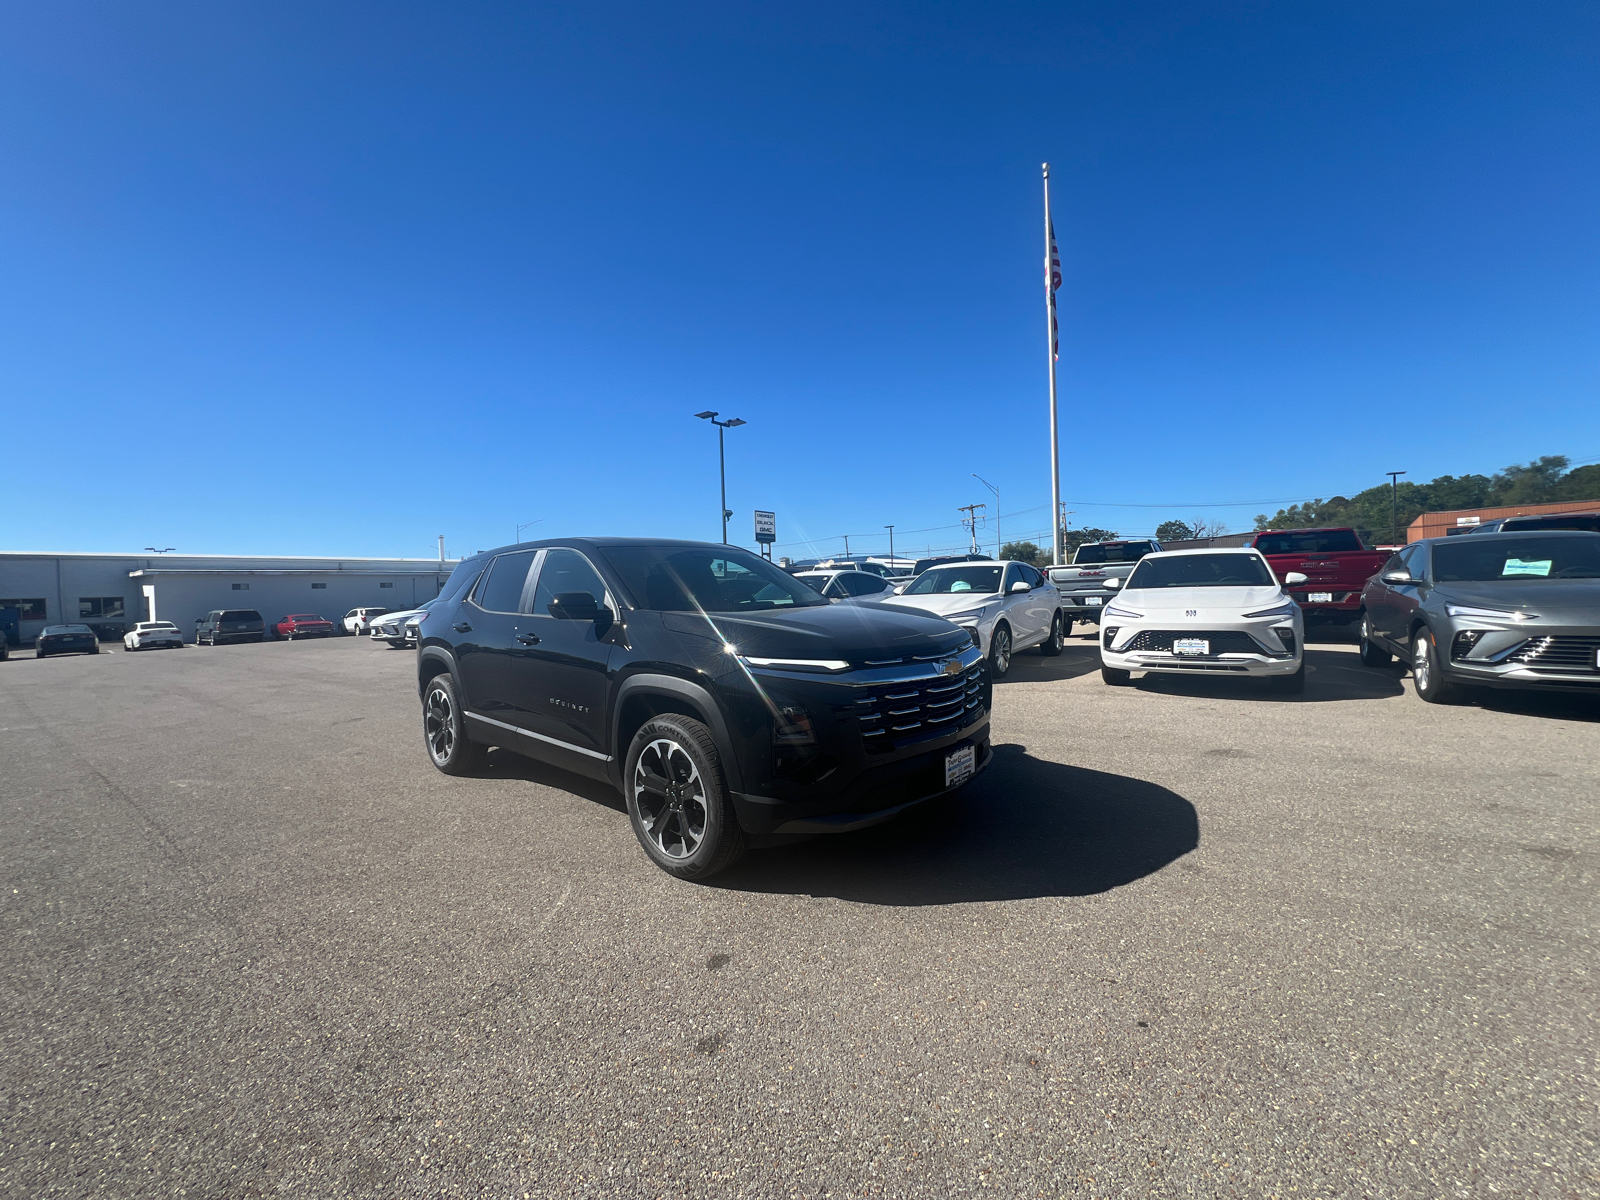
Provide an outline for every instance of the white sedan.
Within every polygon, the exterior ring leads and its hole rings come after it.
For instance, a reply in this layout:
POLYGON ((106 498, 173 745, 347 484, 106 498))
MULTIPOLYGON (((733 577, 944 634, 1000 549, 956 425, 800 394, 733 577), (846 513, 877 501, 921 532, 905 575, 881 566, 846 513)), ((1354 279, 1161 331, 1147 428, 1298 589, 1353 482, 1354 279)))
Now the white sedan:
POLYGON ((370 637, 374 640, 386 641, 391 648, 414 647, 418 642, 418 626, 436 601, 430 601, 415 609, 389 613, 373 618, 370 627, 370 637))
POLYGON ((794 573, 794 578, 804 581, 831 601, 856 604, 881 602, 894 596, 895 588, 892 582, 878 573, 852 569, 821 569, 794 573))
MULTIPOLYGON (((1102 676, 1107 685, 1128 685, 1134 671, 1175 674, 1267 677, 1275 690, 1300 693, 1305 688, 1302 611, 1275 577, 1265 558, 1252 548, 1163 552, 1144 556, 1103 612, 1101 642, 1102 676)), ((1282 584, 1305 583, 1303 574, 1289 573, 1282 584)))
POLYGON ((174 623, 163 621, 139 622, 123 636, 124 648, 129 651, 160 647, 169 647, 182 648, 184 644, 182 633, 174 623))
POLYGON ((1059 591, 1039 571, 1018 561, 975 561, 928 568, 897 595, 886 598, 885 605, 912 608, 939 615, 968 630, 971 640, 988 658, 992 679, 1007 675, 1015 652, 1036 645, 1048 657, 1061 653, 1063 631, 1059 591))

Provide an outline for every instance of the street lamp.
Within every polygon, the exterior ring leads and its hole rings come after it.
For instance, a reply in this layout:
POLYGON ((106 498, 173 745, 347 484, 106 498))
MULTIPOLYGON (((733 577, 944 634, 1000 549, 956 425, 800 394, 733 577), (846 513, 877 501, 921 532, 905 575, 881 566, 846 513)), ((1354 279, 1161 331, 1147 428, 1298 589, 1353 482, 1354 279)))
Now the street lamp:
POLYGON ((1397 481, 1398 477, 1407 473, 1406 471, 1391 471, 1386 473, 1391 479, 1391 544, 1396 544, 1398 533, 1397 508, 1397 481))
POLYGON ((973 477, 976 478, 993 492, 996 498, 996 560, 999 560, 1001 544, 1000 535, 1000 498, 999 489, 979 475, 972 473, 973 477))
POLYGON ((172 547, 160 548, 159 549, 152 546, 148 546, 143 549, 154 553, 161 554, 174 551, 176 548, 172 547))
POLYGON ((694 414, 697 418, 710 420, 719 430, 719 471, 721 482, 721 499, 722 543, 728 545, 727 528, 728 519, 733 515, 726 505, 725 450, 724 445, 724 431, 729 428, 739 427, 748 423, 741 419, 734 418, 723 421, 716 420, 719 414, 713 410, 694 414))
MULTIPOLYGON (((521 544, 521 534, 524 529, 529 528, 534 524, 542 523, 543 518, 520 524, 516 526, 516 544, 521 544)), ((441 552, 441 558, 443 557, 441 552)))

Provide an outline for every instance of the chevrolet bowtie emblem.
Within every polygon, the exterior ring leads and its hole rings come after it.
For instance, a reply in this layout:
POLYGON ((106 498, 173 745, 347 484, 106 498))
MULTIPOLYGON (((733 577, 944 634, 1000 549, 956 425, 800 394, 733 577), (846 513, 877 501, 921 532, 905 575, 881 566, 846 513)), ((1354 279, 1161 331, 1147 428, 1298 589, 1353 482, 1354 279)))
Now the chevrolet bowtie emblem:
POLYGON ((959 659, 952 659, 944 662, 942 666, 942 674, 948 676, 952 676, 960 674, 963 669, 959 659))

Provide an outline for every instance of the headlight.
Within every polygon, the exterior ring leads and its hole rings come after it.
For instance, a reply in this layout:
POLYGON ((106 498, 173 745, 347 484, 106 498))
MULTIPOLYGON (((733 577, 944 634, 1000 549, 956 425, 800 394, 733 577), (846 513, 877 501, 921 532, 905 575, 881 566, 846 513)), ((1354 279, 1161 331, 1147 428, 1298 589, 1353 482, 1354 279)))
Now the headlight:
POLYGON ((1260 618, 1292 616, 1298 607, 1294 602, 1290 601, 1274 607, 1243 614, 1244 618, 1260 618))
POLYGON ((1499 610, 1459 605, 1446 605, 1448 616, 1455 617, 1478 618, 1502 620, 1523 621, 1538 619, 1536 614, 1505 610, 1499 610))
POLYGON ((1142 619, 1144 614, 1125 609, 1119 608, 1115 606, 1108 606, 1103 610, 1105 615, 1122 618, 1133 619, 1142 619))
POLYGON ((987 612, 986 606, 947 615, 946 619, 958 623, 964 621, 978 621, 983 619, 987 612))

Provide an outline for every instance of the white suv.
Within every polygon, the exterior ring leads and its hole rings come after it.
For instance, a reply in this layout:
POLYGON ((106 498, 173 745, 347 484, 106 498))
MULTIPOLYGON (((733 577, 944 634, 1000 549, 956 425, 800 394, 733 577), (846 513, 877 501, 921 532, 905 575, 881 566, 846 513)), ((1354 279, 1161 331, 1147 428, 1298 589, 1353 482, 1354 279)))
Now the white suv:
POLYGON ((365 636, 369 634, 372 623, 378 618, 387 614, 390 610, 384 607, 358 607, 347 613, 342 620, 343 629, 347 633, 365 636))
POLYGON ((971 561, 928 568, 897 595, 887 598, 883 603, 935 613, 968 630, 972 640, 988 658, 992 679, 1005 677, 1015 652, 1035 645, 1047 657, 1060 654, 1063 632, 1060 591, 1034 567, 1018 561, 971 561))

